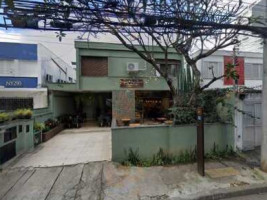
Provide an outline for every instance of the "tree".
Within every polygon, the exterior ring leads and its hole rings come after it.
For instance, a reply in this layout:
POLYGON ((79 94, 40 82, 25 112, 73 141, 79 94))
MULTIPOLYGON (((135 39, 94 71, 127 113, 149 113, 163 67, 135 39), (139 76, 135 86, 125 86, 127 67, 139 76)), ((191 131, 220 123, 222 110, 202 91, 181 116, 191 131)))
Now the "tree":
MULTIPOLYGON (((190 103, 194 102, 196 96, 205 89, 209 87, 212 83, 226 75, 219 77, 214 77, 210 82, 203 86, 200 85, 200 72, 196 64, 200 60, 212 54, 218 50, 238 43, 237 36, 240 34, 244 34, 243 30, 264 34, 265 30, 250 26, 256 19, 240 17, 245 9, 241 0, 236 3, 214 0, 183 0, 179 1, 175 0, 45 0, 45 3, 39 3, 38 16, 39 20, 44 20, 44 29, 50 29, 57 26, 61 31, 76 30, 91 34, 96 34, 106 32, 110 33, 117 37, 124 46, 137 54, 143 59, 152 65, 166 81, 170 89, 175 105, 179 105, 180 101, 180 94, 176 87, 172 77, 168 74, 169 58, 169 52, 170 48, 174 48, 178 54, 182 54, 193 73, 195 80, 190 103), (165 69, 160 67, 153 53, 149 47, 152 44, 156 44, 164 55, 164 61, 165 69), (191 53, 198 48, 198 55, 193 57, 191 53), (50 21, 50 28, 46 23, 50 21)), ((20 5, 24 2, 14 0, 15 5, 13 9, 15 12, 17 4, 17 11, 29 13, 29 8, 36 8, 36 2, 29 5, 20 5)), ((229 70, 230 73, 235 70, 229 70)))

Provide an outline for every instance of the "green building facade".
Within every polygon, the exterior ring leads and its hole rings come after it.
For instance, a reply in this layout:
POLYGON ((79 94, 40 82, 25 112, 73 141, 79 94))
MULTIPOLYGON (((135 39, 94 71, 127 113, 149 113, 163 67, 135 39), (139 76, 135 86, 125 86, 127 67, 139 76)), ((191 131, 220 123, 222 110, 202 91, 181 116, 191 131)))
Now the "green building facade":
MULTIPOLYGON (((83 111, 87 113, 87 118, 92 119, 96 119, 100 113, 111 112, 105 107, 108 100, 112 103, 112 117, 117 119, 126 118, 134 119, 136 116, 137 96, 144 98, 156 99, 160 98, 162 103, 168 106, 171 99, 170 94, 168 94, 169 88, 165 80, 159 76, 155 69, 136 54, 120 44, 106 43, 82 42, 75 42, 76 52, 76 71, 77 75, 75 84, 57 83, 59 84, 49 84, 49 88, 52 100, 50 105, 55 117, 65 114, 75 113, 79 108, 77 101, 82 95, 89 100, 83 104, 83 111), (133 66, 134 70, 128 69, 133 66)), ((183 65, 183 57, 177 53, 174 49, 169 49, 168 59, 173 63, 169 70, 176 75, 176 70, 183 65)), ((148 47, 153 52, 154 58, 160 62, 164 60, 164 55, 158 47, 148 47)), ((173 80, 175 87, 177 84, 177 78, 173 76, 173 80)))

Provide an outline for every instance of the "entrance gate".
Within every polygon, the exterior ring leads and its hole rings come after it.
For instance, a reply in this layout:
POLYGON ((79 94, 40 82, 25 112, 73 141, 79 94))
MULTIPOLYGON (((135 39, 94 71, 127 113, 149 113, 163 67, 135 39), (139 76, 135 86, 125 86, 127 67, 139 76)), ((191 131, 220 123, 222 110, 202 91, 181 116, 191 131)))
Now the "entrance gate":
POLYGON ((262 131, 262 126, 261 113, 262 109, 261 100, 261 93, 251 93, 246 95, 246 99, 243 102, 243 107, 246 114, 243 115, 243 144, 243 150, 252 150, 261 145, 262 131))

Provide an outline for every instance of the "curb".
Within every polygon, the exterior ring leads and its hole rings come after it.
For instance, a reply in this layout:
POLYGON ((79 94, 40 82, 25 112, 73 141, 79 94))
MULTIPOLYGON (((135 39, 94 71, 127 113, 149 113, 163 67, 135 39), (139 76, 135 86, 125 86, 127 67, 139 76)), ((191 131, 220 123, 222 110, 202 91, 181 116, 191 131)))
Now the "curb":
POLYGON ((216 190, 211 194, 203 194, 196 197, 190 198, 188 199, 193 200, 216 200, 229 198, 245 196, 250 195, 263 193, 267 193, 267 183, 263 183, 265 184, 260 184, 248 186, 236 187, 237 188, 223 189, 216 190))

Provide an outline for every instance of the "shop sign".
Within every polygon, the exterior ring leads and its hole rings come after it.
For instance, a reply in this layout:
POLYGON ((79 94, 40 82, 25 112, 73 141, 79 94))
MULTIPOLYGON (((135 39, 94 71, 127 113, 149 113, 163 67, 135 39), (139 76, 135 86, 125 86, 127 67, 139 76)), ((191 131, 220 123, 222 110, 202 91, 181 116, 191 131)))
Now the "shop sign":
POLYGON ((120 87, 123 88, 143 88, 144 86, 144 81, 141 79, 120 79, 120 87))
POLYGON ((6 88, 36 88, 38 83, 37 82, 37 78, 35 77, 0 77, 0 86, 2 86, 6 88))

